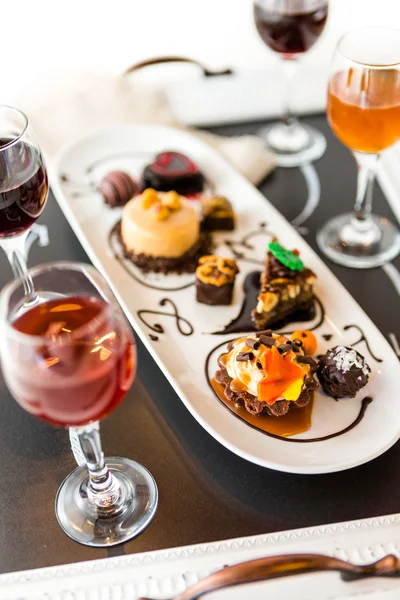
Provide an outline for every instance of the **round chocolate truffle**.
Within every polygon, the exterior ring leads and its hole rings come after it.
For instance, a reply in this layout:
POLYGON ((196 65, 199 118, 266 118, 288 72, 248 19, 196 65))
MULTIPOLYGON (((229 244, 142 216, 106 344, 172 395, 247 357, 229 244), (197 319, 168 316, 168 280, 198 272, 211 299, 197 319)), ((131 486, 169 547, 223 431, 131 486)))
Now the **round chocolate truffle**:
POLYGON ((139 192, 137 184, 128 173, 121 171, 112 171, 104 176, 100 181, 97 189, 102 195, 106 204, 113 208, 123 206, 134 196, 139 192))
POLYGON ((326 393, 336 399, 348 397, 354 397, 358 391, 366 385, 368 381, 370 370, 363 356, 351 347, 337 346, 328 351, 319 361, 317 375, 322 387, 326 393))

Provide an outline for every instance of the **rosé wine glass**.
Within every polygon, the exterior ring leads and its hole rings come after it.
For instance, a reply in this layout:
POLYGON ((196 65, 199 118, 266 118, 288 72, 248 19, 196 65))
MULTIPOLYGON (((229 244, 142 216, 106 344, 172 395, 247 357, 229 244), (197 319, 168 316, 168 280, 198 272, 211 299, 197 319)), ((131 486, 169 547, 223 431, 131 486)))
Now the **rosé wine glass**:
POLYGON ((19 404, 28 412, 51 425, 75 429, 81 448, 86 460, 86 465, 77 467, 61 484, 56 498, 56 515, 63 530, 74 540, 89 546, 105 547, 122 543, 140 533, 149 523, 155 514, 158 496, 157 487, 151 474, 141 464, 125 458, 104 458, 101 447, 98 421, 106 417, 119 405, 130 388, 136 372, 136 347, 131 331, 107 283, 93 267, 78 263, 58 262, 35 267, 29 273, 38 297, 46 299, 33 305, 27 305, 23 277, 12 281, 3 290, 0 296, 0 322, 3 328, 0 343, 1 364, 7 386, 19 404))

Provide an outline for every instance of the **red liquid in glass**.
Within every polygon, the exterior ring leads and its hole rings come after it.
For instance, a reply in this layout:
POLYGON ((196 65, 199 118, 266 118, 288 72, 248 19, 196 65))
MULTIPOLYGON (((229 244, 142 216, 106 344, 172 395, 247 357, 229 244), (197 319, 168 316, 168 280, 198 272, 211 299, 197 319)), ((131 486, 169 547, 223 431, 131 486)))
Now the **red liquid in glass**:
POLYGON ((16 143, 6 148, 10 140, 0 138, 0 147, 7 150, 0 153, 0 238, 18 235, 29 229, 40 215, 44 207, 48 191, 48 180, 46 171, 39 153, 33 146, 23 143, 16 143))
POLYGON ((305 52, 311 48, 321 34, 325 26, 328 14, 328 5, 327 3, 313 10, 301 12, 276 11, 257 5, 254 6, 254 15, 256 26, 260 36, 266 45, 276 52, 284 55, 289 58, 297 54, 305 52))
POLYGON ((21 361, 17 364, 7 358, 3 366, 10 390, 23 408, 40 419, 58 426, 78 426, 102 419, 119 405, 131 385, 136 368, 136 359, 133 350, 133 340, 126 328, 114 315, 110 320, 103 301, 89 297, 69 297, 46 302, 26 312, 13 323, 14 328, 21 332, 42 338, 43 344, 31 346, 16 339, 10 349, 12 354, 17 351, 21 361))

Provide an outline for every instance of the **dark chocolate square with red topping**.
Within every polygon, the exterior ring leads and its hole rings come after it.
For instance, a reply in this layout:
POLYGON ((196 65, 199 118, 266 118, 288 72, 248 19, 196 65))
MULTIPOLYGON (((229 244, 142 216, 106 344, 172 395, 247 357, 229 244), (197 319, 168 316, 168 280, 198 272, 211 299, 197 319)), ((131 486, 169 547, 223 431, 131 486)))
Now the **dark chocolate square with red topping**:
POLYGON ((205 181, 203 175, 194 162, 182 153, 174 151, 164 151, 156 156, 155 160, 144 168, 142 179, 142 189, 152 188, 158 191, 167 191, 174 190, 183 195, 189 195, 201 193, 203 190, 205 181))

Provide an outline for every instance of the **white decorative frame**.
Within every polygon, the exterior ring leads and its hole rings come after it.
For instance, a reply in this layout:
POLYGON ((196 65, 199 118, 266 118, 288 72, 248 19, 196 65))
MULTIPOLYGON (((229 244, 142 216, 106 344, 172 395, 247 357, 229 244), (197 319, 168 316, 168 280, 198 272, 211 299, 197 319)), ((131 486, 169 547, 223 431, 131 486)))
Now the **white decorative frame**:
MULTIPOLYGON (((330 555, 356 563, 372 562, 390 553, 400 555, 400 514, 262 535, 124 556, 8 574, 0 575, 0 599, 14 600, 24 598, 28 600, 43 598, 50 600, 134 600, 143 596, 158 598, 170 598, 208 574, 225 566, 266 555, 304 552, 330 555)), ((400 579, 382 580, 364 580, 350 584, 342 582, 337 575, 330 574, 312 575, 312 587, 307 580, 307 576, 255 585, 252 589, 255 599, 265 597, 265 586, 272 591, 279 588, 279 600, 287 600, 296 588, 297 598, 338 600, 363 594, 363 599, 393 598, 400 597, 400 579)), ((223 592, 224 596, 239 594, 239 587, 235 591, 223 592)))

